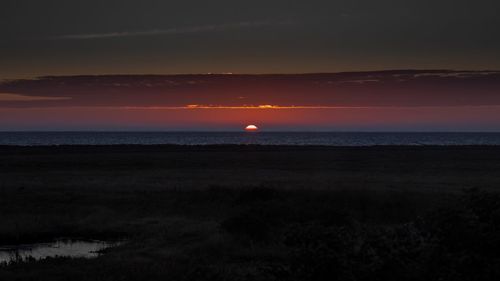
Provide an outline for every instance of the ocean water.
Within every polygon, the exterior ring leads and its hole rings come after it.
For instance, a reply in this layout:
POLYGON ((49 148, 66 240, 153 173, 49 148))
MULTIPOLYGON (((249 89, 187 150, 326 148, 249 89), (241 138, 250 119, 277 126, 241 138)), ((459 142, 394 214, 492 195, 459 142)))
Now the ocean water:
POLYGON ((244 132, 0 132, 0 145, 38 146, 45 145, 114 145, 119 144, 142 145, 168 144, 185 145, 219 145, 228 144, 251 145, 314 145, 337 146, 363 146, 386 145, 500 145, 500 133, 365 133, 343 132, 258 132, 254 133, 244 132))

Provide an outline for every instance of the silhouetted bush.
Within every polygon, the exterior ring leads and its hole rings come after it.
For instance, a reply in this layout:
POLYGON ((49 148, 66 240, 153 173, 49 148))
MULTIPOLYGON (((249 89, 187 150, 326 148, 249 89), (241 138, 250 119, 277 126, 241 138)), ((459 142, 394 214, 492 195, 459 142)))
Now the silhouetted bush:
POLYGON ((424 227, 432 234, 436 245, 432 258, 430 270, 440 276, 442 280, 498 280, 500 276, 500 200, 499 194, 486 193, 475 189, 467 190, 456 205, 450 208, 440 210, 427 217, 424 227))
POLYGON ((274 272, 286 280, 451 280, 500 280, 500 200, 498 195, 485 193, 475 190, 469 190, 463 195, 455 206, 444 208, 409 223, 385 226, 361 224, 347 225, 327 225, 319 223, 299 223, 290 227, 283 242, 290 249, 290 263, 274 272))

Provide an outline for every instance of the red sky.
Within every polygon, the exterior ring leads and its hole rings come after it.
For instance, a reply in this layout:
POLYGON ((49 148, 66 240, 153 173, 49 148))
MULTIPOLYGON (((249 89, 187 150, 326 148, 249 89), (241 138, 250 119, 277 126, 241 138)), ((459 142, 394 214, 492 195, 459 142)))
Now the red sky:
POLYGON ((203 130, 214 131, 241 130, 246 124, 257 124, 262 130, 329 131, 333 130, 350 131, 500 131, 500 72, 484 71, 385 71, 372 72, 290 75, 227 75, 107 76, 45 77, 35 79, 3 81, 0 85, 0 130, 203 130))

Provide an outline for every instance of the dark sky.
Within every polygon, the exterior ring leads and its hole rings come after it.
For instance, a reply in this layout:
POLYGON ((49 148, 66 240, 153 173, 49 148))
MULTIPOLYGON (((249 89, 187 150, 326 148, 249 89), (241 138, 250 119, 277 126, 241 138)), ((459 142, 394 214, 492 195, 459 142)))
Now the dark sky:
POLYGON ((58 0, 1 0, 0 5, 0 79, 30 77, 45 75, 104 74, 162 74, 185 73, 290 73, 396 69, 500 69, 500 39, 498 35, 500 0, 402 0, 288 1, 190 1, 104 0, 80 1, 58 0))

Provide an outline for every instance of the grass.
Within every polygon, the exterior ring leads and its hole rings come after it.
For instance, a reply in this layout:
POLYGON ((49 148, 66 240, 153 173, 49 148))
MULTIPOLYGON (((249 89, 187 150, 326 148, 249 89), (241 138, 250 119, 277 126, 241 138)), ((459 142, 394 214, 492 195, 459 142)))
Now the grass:
POLYGON ((92 260, 61 258, 12 263, 0 267, 0 280, 494 280, 499 276, 500 224, 500 201, 495 188, 500 179, 498 175, 500 148, 490 147, 376 147, 372 148, 210 147, 68 147, 0 148, 0 245, 45 241, 63 237, 74 237, 94 239, 127 239, 127 243, 106 251, 101 257, 92 260))

